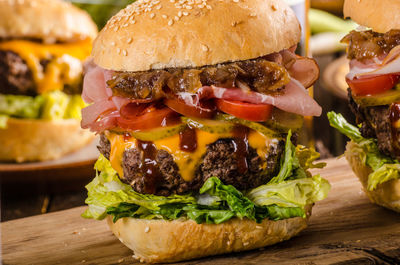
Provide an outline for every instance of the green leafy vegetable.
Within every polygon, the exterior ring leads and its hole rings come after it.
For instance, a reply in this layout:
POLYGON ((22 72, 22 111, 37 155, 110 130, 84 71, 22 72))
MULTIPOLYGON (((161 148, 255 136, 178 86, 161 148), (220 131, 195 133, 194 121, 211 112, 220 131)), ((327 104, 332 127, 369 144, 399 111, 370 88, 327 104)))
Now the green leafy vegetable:
POLYGON ((42 106, 44 102, 44 98, 41 96, 33 97, 17 95, 0 95, 0 114, 5 115, 10 117, 35 119, 40 117, 40 113, 42 106))
POLYGON ((58 119, 68 119, 72 118, 77 119, 81 119, 81 110, 85 105, 85 104, 79 95, 68 95, 60 91, 54 91, 34 97, 18 95, 0 95, 0 115, 3 116, 16 118, 37 119, 55 120, 58 119))
POLYGON ((303 208, 308 204, 324 199, 327 195, 330 189, 330 185, 327 180, 320 177, 320 175, 316 175, 311 178, 303 178, 285 181, 278 183, 269 183, 258 187, 250 191, 246 196, 257 205, 261 206, 276 205, 282 207, 298 207, 303 208))
POLYGON ((367 189, 371 191, 376 189, 378 185, 390 180, 400 178, 400 166, 398 161, 381 153, 379 150, 376 139, 367 139, 362 137, 358 129, 354 126, 348 123, 341 114, 337 114, 333 112, 328 112, 328 118, 331 126, 337 129, 348 137, 354 142, 355 146, 352 151, 357 153, 359 156, 361 161, 372 169, 372 173, 368 177, 368 185, 367 189))

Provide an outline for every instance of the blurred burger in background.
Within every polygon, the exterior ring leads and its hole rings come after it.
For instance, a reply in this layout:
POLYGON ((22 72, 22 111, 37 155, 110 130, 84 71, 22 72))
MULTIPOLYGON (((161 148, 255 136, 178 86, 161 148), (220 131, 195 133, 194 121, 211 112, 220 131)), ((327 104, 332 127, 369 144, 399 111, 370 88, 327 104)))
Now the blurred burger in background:
POLYGON ((366 193, 372 202, 390 209, 400 212, 400 96, 400 22, 396 19, 400 10, 400 2, 393 0, 365 0, 361 1, 355 0, 346 0, 344 6, 344 15, 351 18, 362 26, 346 35, 342 41, 348 45, 347 54, 350 64, 350 72, 346 75, 346 80, 349 87, 348 94, 350 107, 356 118, 358 128, 346 122, 342 115, 332 112, 328 114, 332 126, 336 128, 352 140, 347 144, 345 155, 362 184, 366 193))
POLYGON ((0 161, 15 161, 19 162, 55 159, 65 154, 76 150, 89 143, 94 138, 92 134, 80 128, 80 112, 84 104, 80 96, 82 88, 83 63, 90 54, 92 41, 97 33, 97 28, 87 13, 68 3, 58 0, 36 0, 28 1, 0 0, 0 147, 0 161))

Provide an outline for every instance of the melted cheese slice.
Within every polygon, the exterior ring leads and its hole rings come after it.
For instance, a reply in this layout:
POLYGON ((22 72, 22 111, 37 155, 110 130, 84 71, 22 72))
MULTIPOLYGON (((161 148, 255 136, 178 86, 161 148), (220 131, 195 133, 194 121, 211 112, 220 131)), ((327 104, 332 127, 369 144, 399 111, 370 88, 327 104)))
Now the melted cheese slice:
MULTIPOLYGON (((180 140, 178 134, 170 137, 159 140, 153 142, 157 149, 165 150, 169 152, 172 156, 179 169, 182 178, 186 181, 191 181, 194 177, 194 173, 197 167, 201 162, 202 157, 206 153, 207 145, 211 144, 220 139, 233 137, 233 133, 224 133, 222 134, 210 133, 196 129, 197 139, 197 149, 193 152, 185 152, 180 149, 180 140)), ((122 164, 123 154, 126 149, 137 147, 137 140, 134 138, 112 133, 108 133, 107 136, 111 144, 110 162, 112 166, 122 178, 123 174, 122 164)), ((251 130, 248 136, 249 147, 256 149, 257 153, 261 158, 265 158, 268 152, 269 147, 271 143, 275 143, 276 139, 271 139, 258 132, 251 130)))
POLYGON ((90 55, 91 49, 91 39, 87 39, 75 43, 55 44, 46 44, 23 40, 15 40, 0 42, 0 50, 12 51, 19 55, 25 61, 32 72, 34 80, 37 86, 38 93, 42 93, 55 90, 62 90, 65 84, 75 84, 81 81, 82 71, 82 61, 86 59, 90 55), (41 60, 49 60, 45 73, 42 65, 40 63, 41 60))

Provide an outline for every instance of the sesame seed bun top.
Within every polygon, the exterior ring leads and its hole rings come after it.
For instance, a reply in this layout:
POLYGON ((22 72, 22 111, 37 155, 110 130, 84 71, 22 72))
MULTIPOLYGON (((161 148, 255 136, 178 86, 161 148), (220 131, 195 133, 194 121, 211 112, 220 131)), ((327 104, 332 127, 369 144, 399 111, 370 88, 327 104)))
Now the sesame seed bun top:
POLYGON ((8 39, 21 38, 28 38, 40 39, 47 43, 62 42, 71 42, 83 39, 90 38, 94 39, 97 34, 97 27, 87 13, 67 2, 59 0, 0 0, 0 38, 8 39))
POLYGON ((288 48, 298 43, 301 33, 300 26, 294 13, 284 1, 278 0, 139 0, 122 10, 108 22, 95 41, 92 53, 95 63, 103 68, 121 71, 142 71, 174 67, 195 67, 233 61, 252 59, 288 48))

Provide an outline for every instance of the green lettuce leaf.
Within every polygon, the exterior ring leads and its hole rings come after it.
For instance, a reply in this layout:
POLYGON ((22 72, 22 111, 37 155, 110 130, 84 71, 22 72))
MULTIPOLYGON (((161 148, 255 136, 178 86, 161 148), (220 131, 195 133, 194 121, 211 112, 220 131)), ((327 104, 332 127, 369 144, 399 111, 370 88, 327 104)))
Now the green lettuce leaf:
POLYGON ((355 147, 352 152, 356 152, 359 156, 362 163, 370 167, 372 171, 368 177, 368 185, 367 189, 371 191, 375 190, 378 185, 393 179, 400 179, 400 166, 398 161, 380 152, 377 143, 377 139, 368 139, 364 138, 356 127, 348 123, 341 114, 337 114, 333 112, 328 112, 328 118, 331 126, 337 129, 351 139, 355 143, 355 147))
POLYGON ((340 132, 348 137, 352 140, 357 143, 363 140, 365 140, 364 139, 359 131, 357 127, 354 126, 347 122, 345 118, 340 114, 336 113, 332 111, 327 113, 327 116, 331 126, 336 129, 340 132))
POLYGON ((33 97, 17 95, 0 95, 0 114, 6 116, 20 118, 36 119, 40 117, 41 109, 43 104, 45 100, 42 96, 33 97))
POLYGON ((81 109, 86 106, 80 95, 68 95, 60 91, 53 91, 34 97, 19 95, 0 95, 0 115, 7 118, 12 117, 16 118, 37 119, 55 120, 58 119, 68 119, 72 118, 77 119, 81 119, 81 109))
POLYGON ((330 189, 330 185, 328 181, 320 177, 320 175, 316 175, 311 178, 301 178, 292 180, 284 181, 280 183, 270 183, 257 187, 245 195, 258 206, 263 206, 276 205, 282 207, 298 207, 303 209, 306 205, 325 199, 330 189))
POLYGON ((119 179, 116 171, 111 166, 110 162, 105 157, 101 155, 95 165, 95 169, 98 171, 96 176, 93 181, 86 186, 88 193, 88 197, 84 202, 90 206, 83 215, 83 217, 98 219, 103 219, 106 215, 106 211, 108 207, 116 207, 123 203, 135 204, 143 207, 149 210, 160 210, 160 205, 176 203, 196 203, 196 198, 190 195, 173 195, 168 197, 136 193, 129 185, 122 183, 119 179))
POLYGON ((247 198, 239 191, 231 185, 226 185, 222 184, 221 180, 215 177, 211 177, 204 184, 200 190, 200 194, 206 193, 213 196, 219 197, 221 201, 226 201, 227 204, 230 210, 236 213, 236 215, 240 218, 246 217, 250 219, 254 219, 255 210, 254 207, 254 203, 247 198))

